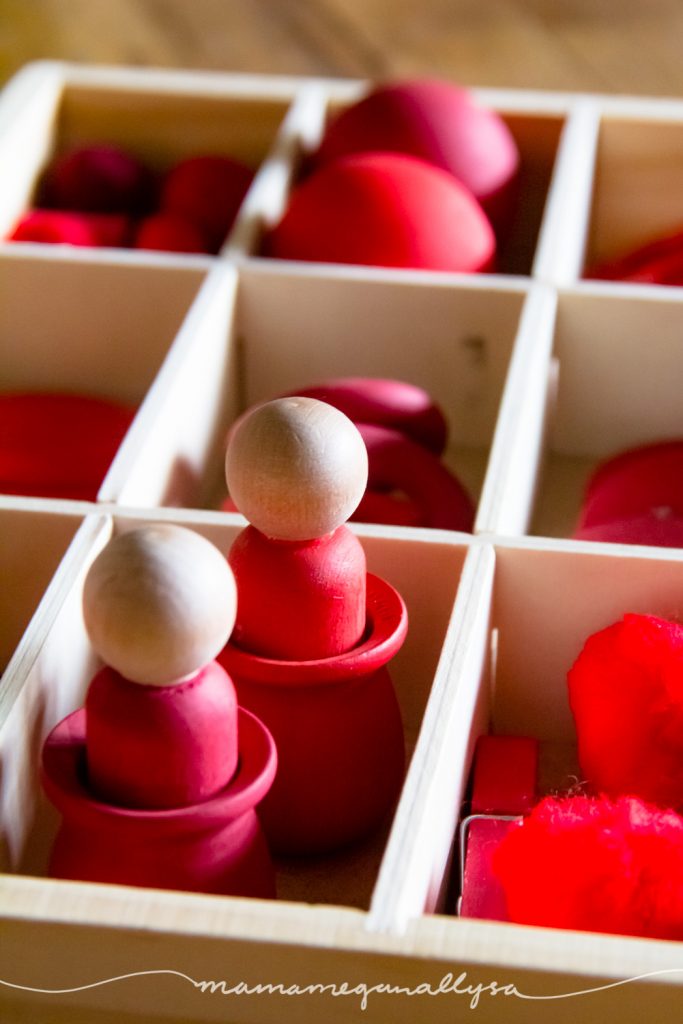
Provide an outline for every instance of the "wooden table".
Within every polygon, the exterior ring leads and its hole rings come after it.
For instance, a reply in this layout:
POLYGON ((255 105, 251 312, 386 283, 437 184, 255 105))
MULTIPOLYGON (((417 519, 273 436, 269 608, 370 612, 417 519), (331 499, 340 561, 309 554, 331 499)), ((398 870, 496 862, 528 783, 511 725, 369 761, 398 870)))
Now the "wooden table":
POLYGON ((683 32, 682 0, 0 0, 0 82, 5 80, 30 59, 51 58, 81 62, 195 68, 262 73, 312 74, 374 78, 434 73, 469 85, 671 96, 683 96, 683 62, 679 48, 683 32))

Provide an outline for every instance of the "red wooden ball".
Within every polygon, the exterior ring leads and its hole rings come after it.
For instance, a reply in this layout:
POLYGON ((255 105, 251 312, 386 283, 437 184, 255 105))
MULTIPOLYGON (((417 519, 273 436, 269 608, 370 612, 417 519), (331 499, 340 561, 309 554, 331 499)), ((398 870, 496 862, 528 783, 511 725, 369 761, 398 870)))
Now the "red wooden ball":
POLYGON ((209 239, 213 249, 218 249, 228 233, 253 178, 253 171, 242 163, 227 157, 216 155, 206 155, 189 158, 175 165, 168 173, 162 185, 160 206, 162 210, 175 213, 194 223, 209 239))
POLYGON ((314 163, 319 166, 349 154, 373 150, 400 152, 419 158, 454 175, 477 199, 495 224, 502 224, 511 217, 519 165, 519 155, 516 144, 507 126, 498 114, 479 105, 468 91, 445 81, 433 80, 418 80, 379 85, 360 101, 346 108, 329 124, 314 163))
POLYGON ((116 146, 95 145, 72 150, 54 161, 45 174, 42 189, 45 204, 65 210, 136 214, 143 212, 149 207, 153 197, 153 179, 151 173, 139 159, 116 146))
POLYGON ((654 616, 628 614, 622 620, 590 636, 568 675, 569 700, 576 727, 579 761, 583 776, 594 791, 612 796, 634 795, 665 808, 683 809, 683 626, 654 616))
POLYGON ((185 217, 174 213, 162 212, 148 216, 139 223, 135 238, 135 248, 174 252, 199 253, 209 253, 213 250, 206 235, 198 226, 185 217))
POLYGON ((412 157, 397 154, 376 152, 351 156, 332 162, 303 182, 292 194, 285 214, 264 240, 264 253, 275 258, 458 272, 475 272, 491 269, 495 253, 495 237, 486 216, 470 193, 449 174, 412 157))
POLYGON ((524 924, 671 939, 683 939, 683 820, 678 814, 653 807, 633 797, 622 797, 615 801, 580 796, 562 799, 546 798, 528 816, 510 829, 493 855, 493 867, 503 886, 510 921, 524 924))

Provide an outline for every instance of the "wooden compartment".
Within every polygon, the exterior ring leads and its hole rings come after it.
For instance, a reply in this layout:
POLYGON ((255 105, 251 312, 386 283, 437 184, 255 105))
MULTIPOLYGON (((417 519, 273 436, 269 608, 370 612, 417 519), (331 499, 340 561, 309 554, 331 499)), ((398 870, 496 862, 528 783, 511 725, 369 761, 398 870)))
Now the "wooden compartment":
MULTIPOLYGON (((216 268, 207 287, 214 298, 175 378, 169 385, 168 399, 115 498, 123 505, 177 505, 218 507, 225 496, 224 457, 228 427, 251 404, 337 376, 394 377, 424 387, 443 409, 450 426, 450 442, 444 460, 476 501, 482 493, 513 353, 529 344, 538 296, 529 296, 525 287, 510 281, 496 285, 466 278, 448 286, 426 274, 400 280, 390 271, 279 266, 265 261, 251 261, 239 268, 234 306, 229 268, 216 268)), ((484 521, 491 514, 481 508, 484 521)))
MULTIPOLYGON (((42 173, 52 159, 75 147, 100 144, 120 146, 139 158, 158 174, 186 156, 225 155, 244 163, 257 172, 271 150, 297 92, 296 80, 268 79, 261 82, 249 76, 196 75, 192 73, 86 67, 46 61, 27 66, 8 87, 0 114, 0 155, 2 162, 2 200, 0 204, 0 236, 4 237, 27 208, 31 206, 42 173)), ((90 258, 101 259, 100 249, 92 251, 90 258)))
POLYGON ((528 208, 502 275, 472 276, 281 263, 254 256, 263 227, 279 216, 302 156, 316 146, 327 111, 356 98, 363 83, 232 75, 102 69, 44 63, 19 74, 0 99, 0 234, 27 205, 42 167, 53 152, 106 128, 111 138, 163 163, 207 144, 260 165, 233 232, 217 258, 0 246, 0 388, 80 387, 143 404, 94 502, 65 504, 0 497, 9 582, 1 638, 11 659, 0 685, 0 1000, 2 1022, 109 1024, 114 1021, 229 1021, 246 1024, 304 1021, 437 1022, 477 1018, 506 1024, 574 1021, 582 1015, 619 1024, 674 1020, 681 1004, 680 945, 459 919, 453 915, 457 824, 477 736, 488 730, 533 732, 570 761, 573 735, 564 676, 585 637, 630 610, 680 617, 683 552, 560 540, 572 531, 587 472, 619 448, 675 434, 679 421, 681 297, 678 291, 578 281, 585 261, 612 255, 612 241, 637 242, 676 211, 678 199, 665 186, 679 163, 681 103, 481 90, 477 96, 504 116, 522 148, 528 208), (403 377, 430 390, 452 423, 447 461, 479 500, 474 534, 356 525, 371 568, 395 584, 407 599, 412 629, 393 670, 412 756, 396 812, 374 840, 329 859, 279 863, 280 900, 260 901, 48 880, 42 876, 56 821, 40 794, 35 770, 46 729, 79 704, 97 663, 84 634, 79 599, 85 571, 112 531, 159 519, 190 525, 226 550, 243 520, 221 511, 225 433, 248 404, 341 373, 403 377), (30 554, 30 570, 15 588, 16 558, 30 554))
POLYGON ((542 403, 541 388, 547 388, 548 416, 548 438, 532 520, 531 533, 543 536, 570 537, 577 523, 586 481, 598 464, 618 452, 655 441, 683 437, 683 412, 681 408, 679 382, 682 357, 683 303, 678 289, 638 288, 636 294, 623 295, 623 285, 585 285, 559 294, 553 354, 545 384, 539 378, 529 403, 542 403))
POLYGON ((204 280, 204 269, 177 265, 136 265, 90 260, 81 253, 62 254, 55 259, 41 247, 41 252, 21 253, 8 247, 0 252, 0 385, 1 393, 47 392, 85 395, 139 407, 158 376, 174 340, 204 280))
POLYGON ((634 103, 631 108, 623 102, 604 110, 599 129, 594 184, 585 265, 587 270, 600 263, 618 258, 632 250, 664 236, 683 229, 683 201, 680 184, 683 173, 683 105, 679 103, 634 103))

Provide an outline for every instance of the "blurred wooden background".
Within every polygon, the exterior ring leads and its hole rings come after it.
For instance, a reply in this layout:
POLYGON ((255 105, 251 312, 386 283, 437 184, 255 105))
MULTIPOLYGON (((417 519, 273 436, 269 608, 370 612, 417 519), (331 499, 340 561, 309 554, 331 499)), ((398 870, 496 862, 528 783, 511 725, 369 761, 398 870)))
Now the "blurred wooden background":
POLYGON ((4 81, 24 63, 41 57, 83 62, 375 78, 431 73, 472 85, 683 96, 683 0, 0 0, 0 81, 4 81))

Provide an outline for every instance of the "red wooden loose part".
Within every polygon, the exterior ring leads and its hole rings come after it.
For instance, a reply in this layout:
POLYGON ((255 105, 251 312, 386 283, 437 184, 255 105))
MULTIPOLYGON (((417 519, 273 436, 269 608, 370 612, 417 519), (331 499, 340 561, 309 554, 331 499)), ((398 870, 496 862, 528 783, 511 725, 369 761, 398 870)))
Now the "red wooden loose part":
POLYGON ((236 770, 238 758, 237 702, 233 684, 225 671, 215 662, 211 662, 185 682, 166 686, 148 686, 128 681, 110 668, 103 668, 91 683, 86 700, 86 752, 89 788, 93 796, 126 807, 147 809, 180 807, 211 798, 228 785, 236 770))
POLYGON ((8 240, 54 244, 68 244, 81 247, 92 246, 122 247, 129 243, 131 231, 131 221, 127 216, 116 214, 93 214, 36 209, 29 212, 22 217, 8 236, 8 240))
POLYGON ((240 708, 237 715, 240 744, 239 767, 229 783, 210 798, 188 806, 156 810, 131 808, 97 799, 88 785, 85 767, 85 710, 79 710, 62 721, 47 738, 42 757, 42 782, 48 797, 63 816, 51 855, 49 873, 53 877, 156 888, 267 898, 275 897, 274 871, 255 809, 269 789, 276 774, 277 756, 272 736, 254 716, 240 708))
POLYGON ((614 801, 580 796, 562 799, 547 798, 537 805, 529 817, 514 823, 494 853, 493 868, 503 888, 509 920, 523 924, 679 940, 683 938, 683 820, 678 814, 652 806, 628 795, 614 801))
POLYGON ((353 422, 374 424, 399 430, 438 455, 443 453, 447 441, 448 427, 444 414, 423 388, 401 380, 378 378, 349 377, 332 379, 298 390, 296 394, 325 401, 344 412, 353 422))
POLYGON ((628 450, 602 463, 587 483, 577 531, 611 522, 650 516, 662 519, 683 517, 683 441, 671 440, 628 450))
POLYGON ((423 160, 452 174, 476 197, 492 220, 503 228, 511 218, 516 196, 516 185, 520 161, 517 146, 507 126, 498 114, 479 105, 468 91, 445 81, 427 79, 383 84, 375 87, 367 96, 343 110, 328 125, 314 163, 317 167, 346 155, 373 150, 401 152, 423 160))
POLYGON ((198 253, 211 253, 213 248, 205 232, 197 225, 185 217, 171 212, 161 212, 149 216, 140 221, 135 234, 134 243, 135 248, 175 252, 198 253))
POLYGON ((470 806, 472 814, 524 815, 528 813, 536 800, 538 761, 538 740, 530 737, 499 735, 482 735, 477 741, 474 760, 472 790, 470 806))
POLYGON ((573 535, 575 539, 625 544, 637 544, 664 547, 683 548, 683 516, 671 514, 670 509, 654 510, 642 515, 595 524, 577 529, 573 535))
POLYGON ((217 251, 229 232, 253 178, 253 171, 245 165, 233 159, 218 155, 202 155, 183 160, 169 170, 162 185, 160 203, 161 210, 179 215, 195 224, 198 230, 207 238, 212 251, 217 251))
POLYGON ((271 731, 278 749, 278 772, 273 788, 258 811, 271 848, 290 854, 311 854, 335 850, 368 834, 382 822, 398 798, 404 771, 404 740, 401 715, 387 665, 403 644, 407 630, 407 614, 404 602, 390 584, 369 574, 367 578, 367 630, 363 641, 347 652, 331 657, 305 661, 262 658, 229 642, 219 657, 235 684, 240 706, 250 709, 271 731))
POLYGON ((93 145, 74 149, 54 160, 44 175, 41 192, 42 205, 68 210, 135 215, 142 214, 150 208, 154 197, 154 183, 152 174, 138 158, 118 147, 106 145, 93 145))
POLYGON ((576 727, 579 761, 583 775, 593 791, 613 796, 634 795, 663 807, 683 808, 683 625, 651 616, 629 614, 622 620, 594 634, 589 638, 568 674, 569 700, 576 727))
POLYGON ((501 884, 493 870, 493 858, 498 845, 516 822, 499 818, 475 818, 468 823, 466 837, 465 862, 460 909, 460 916, 492 920, 504 921, 508 919, 504 892, 501 884))
POLYGON ((683 284, 683 231, 680 230, 647 243, 615 259, 598 264, 588 269, 585 274, 586 278, 595 279, 661 284, 683 284))
POLYGON ((93 500, 112 460, 135 414, 135 409, 122 404, 90 396, 42 393, 0 394, 0 491, 4 493, 93 500))
MULTIPOLYGON (((474 506, 468 494, 460 483, 434 454, 396 430, 370 424, 358 423, 357 427, 367 447, 369 472, 368 486, 371 491, 398 491, 404 493, 417 509, 419 525, 427 527, 471 531, 474 520, 474 506)), ((362 502, 351 518, 360 520, 363 513, 362 502)))
POLYGON ((264 255, 285 259, 457 272, 474 272, 492 269, 495 253, 495 237, 485 214, 468 190, 446 172, 414 158, 393 153, 367 153, 332 161, 294 189, 281 221, 264 238, 264 255))
POLYGON ((274 540, 250 526, 240 533, 230 549, 229 562, 236 579, 239 597, 233 643, 260 656, 289 660, 306 660, 330 657, 352 649, 362 637, 366 626, 366 558, 360 542, 348 528, 342 525, 331 534, 308 541, 274 540))

